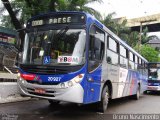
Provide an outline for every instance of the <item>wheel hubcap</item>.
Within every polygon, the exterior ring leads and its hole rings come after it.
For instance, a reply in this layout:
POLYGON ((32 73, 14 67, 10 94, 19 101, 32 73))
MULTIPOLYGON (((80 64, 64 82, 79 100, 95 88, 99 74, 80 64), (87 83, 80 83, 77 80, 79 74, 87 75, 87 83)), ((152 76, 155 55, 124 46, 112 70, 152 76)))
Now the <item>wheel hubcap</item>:
POLYGON ((140 94, 139 88, 137 91, 137 98, 139 98, 140 94))
POLYGON ((106 109, 108 102, 108 92, 106 92, 104 96, 104 99, 103 102, 106 109))

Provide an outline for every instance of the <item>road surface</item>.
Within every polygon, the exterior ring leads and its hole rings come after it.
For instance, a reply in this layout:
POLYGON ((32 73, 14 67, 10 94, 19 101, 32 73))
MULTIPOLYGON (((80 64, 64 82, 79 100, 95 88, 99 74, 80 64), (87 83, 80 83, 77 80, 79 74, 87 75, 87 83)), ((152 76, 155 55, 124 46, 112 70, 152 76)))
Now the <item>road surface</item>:
POLYGON ((0 119, 5 120, 8 118, 8 120, 73 120, 71 119, 78 120, 105 120, 110 119, 108 120, 117 119, 126 119, 122 117, 127 117, 131 114, 137 114, 141 115, 146 114, 155 114, 158 116, 153 116, 157 118, 155 119, 160 119, 160 93, 150 93, 146 95, 142 95, 139 100, 133 100, 127 97, 110 101, 108 108, 104 114, 98 112, 94 109, 95 105, 82 105, 80 106, 76 104, 67 103, 63 102, 60 105, 56 106, 51 106, 48 102, 47 100, 43 100, 33 99, 29 101, 18 102, 12 103, 0 104, 0 115, 1 115, 0 119), (127 115, 127 116, 118 116, 117 118, 117 115, 127 115))

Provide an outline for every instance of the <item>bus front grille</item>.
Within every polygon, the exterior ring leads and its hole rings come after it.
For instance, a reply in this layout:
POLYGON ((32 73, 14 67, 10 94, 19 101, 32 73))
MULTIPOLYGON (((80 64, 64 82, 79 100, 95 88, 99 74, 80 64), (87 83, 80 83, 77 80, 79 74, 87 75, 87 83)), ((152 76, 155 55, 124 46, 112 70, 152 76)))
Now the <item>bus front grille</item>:
POLYGON ((43 94, 32 92, 27 92, 30 94, 43 97, 56 97, 53 95, 47 94, 43 94))
POLYGON ((39 93, 35 92, 35 90, 31 88, 28 88, 26 89, 28 93, 34 95, 44 97, 55 97, 53 94, 56 92, 54 91, 45 91, 45 93, 39 93))

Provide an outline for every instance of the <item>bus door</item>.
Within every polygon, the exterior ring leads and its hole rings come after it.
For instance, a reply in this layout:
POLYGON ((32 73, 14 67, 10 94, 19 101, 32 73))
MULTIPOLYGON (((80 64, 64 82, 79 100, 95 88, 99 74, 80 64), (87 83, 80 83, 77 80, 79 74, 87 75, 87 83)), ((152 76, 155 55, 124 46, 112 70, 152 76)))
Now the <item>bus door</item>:
MULTIPOLYGON (((93 33, 95 34, 90 35, 89 48, 88 59, 89 57, 88 63, 88 67, 87 84, 87 99, 88 103, 91 102, 97 102, 99 100, 100 92, 101 83, 102 69, 102 61, 104 53, 104 33, 103 33, 99 30, 97 30, 97 31, 93 33)), ((96 30, 95 27, 94 30, 96 30)))

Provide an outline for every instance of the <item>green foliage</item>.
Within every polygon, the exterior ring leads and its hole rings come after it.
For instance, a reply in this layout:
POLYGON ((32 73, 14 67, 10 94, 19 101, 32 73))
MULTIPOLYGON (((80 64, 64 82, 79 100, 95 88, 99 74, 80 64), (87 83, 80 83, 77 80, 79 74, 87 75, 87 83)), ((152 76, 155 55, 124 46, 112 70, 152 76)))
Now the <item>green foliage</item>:
MULTIPOLYGON (((157 51, 152 47, 148 45, 141 45, 140 47, 140 51, 139 51, 142 56, 146 58, 149 62, 158 62, 159 57, 158 59, 159 52, 157 51)), ((137 46, 135 48, 138 52, 138 46, 137 46)))
POLYGON ((12 23, 11 24, 11 19, 10 16, 4 15, 2 20, 1 21, 1 26, 5 26, 3 27, 7 26, 7 28, 9 28, 13 29, 14 27, 12 23), (8 22, 9 20, 10 22, 8 22), (6 21, 7 21, 7 22, 6 23, 6 21))
MULTIPOLYGON (((113 13, 109 14, 106 17, 102 22, 103 23, 113 32, 123 40, 129 45, 132 47, 135 47, 139 41, 140 37, 140 36, 139 32, 135 31, 131 31, 129 27, 128 29, 127 25, 126 27, 127 21, 125 18, 122 22, 118 22, 118 21, 113 19, 113 15, 115 15, 114 11, 113 13)), ((146 44, 144 43, 148 42, 147 31, 148 33, 148 29, 147 27, 143 29, 141 36, 141 44, 146 44)))
POLYGON ((160 63, 160 57, 157 56, 160 54, 158 51, 159 50, 156 50, 148 45, 141 45, 141 46, 139 45, 137 44, 146 44, 144 43, 148 42, 149 38, 147 36, 148 29, 147 27, 142 30, 141 39, 141 43, 139 43, 140 37, 140 33, 136 31, 131 31, 126 25, 127 21, 125 20, 124 19, 121 23, 116 21, 117 20, 113 20, 113 15, 116 13, 112 13, 108 15, 104 20, 105 21, 102 21, 110 30, 116 34, 123 40, 132 47, 136 49, 136 50, 140 52, 141 55, 147 59, 147 60, 151 62, 155 62, 159 61, 160 63), (140 46, 140 51, 139 48, 139 47, 137 46, 140 46))
MULTIPOLYGON (((160 55, 158 58, 158 62, 160 62, 160 55)), ((159 52, 159 54, 160 54, 160 53, 159 52)))
POLYGON ((148 29, 146 26, 142 31, 143 33, 141 36, 141 40, 142 38, 141 43, 142 44, 144 44, 148 42, 148 40, 149 40, 147 35, 148 29))
POLYGON ((131 47, 135 47, 137 44, 139 40, 139 32, 135 31, 134 31, 130 33, 128 39, 127 38, 127 42, 131 47))
MULTIPOLYGON (((86 6, 86 4, 91 3, 96 1, 98 2, 102 2, 102 0, 14 0, 10 2, 12 9, 17 17, 18 17, 20 22, 22 25, 26 23, 29 18, 38 14, 46 13, 52 11, 84 11, 89 13, 95 16, 96 18, 101 19, 101 14, 92 8, 86 6)), ((2 26, 6 27, 11 26, 9 27, 13 27, 13 26, 11 22, 10 16, 9 15, 7 16, 2 16, 2 26)), ((0 12, 4 12, 5 9, 4 8, 0 8, 0 12)))

